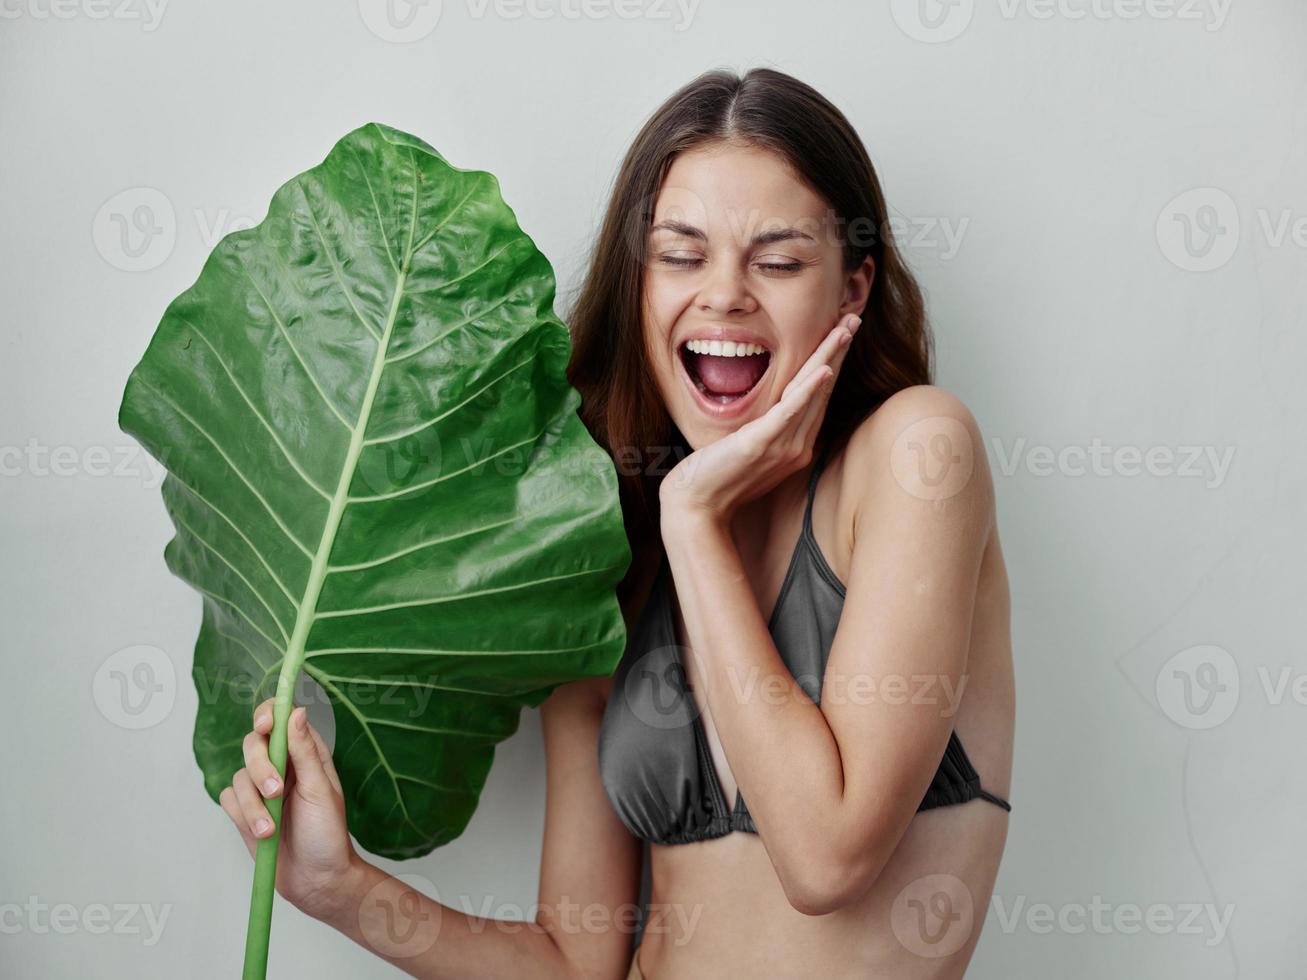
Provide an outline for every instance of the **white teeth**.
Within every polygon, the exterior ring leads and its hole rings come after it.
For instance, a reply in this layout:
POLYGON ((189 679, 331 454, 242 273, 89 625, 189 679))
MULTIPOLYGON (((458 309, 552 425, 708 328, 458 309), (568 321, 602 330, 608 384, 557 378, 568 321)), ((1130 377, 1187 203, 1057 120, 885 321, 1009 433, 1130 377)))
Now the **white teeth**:
POLYGON ((746 356, 764 353, 767 349, 760 345, 741 342, 694 339, 687 342, 686 347, 694 353, 716 356, 746 356))

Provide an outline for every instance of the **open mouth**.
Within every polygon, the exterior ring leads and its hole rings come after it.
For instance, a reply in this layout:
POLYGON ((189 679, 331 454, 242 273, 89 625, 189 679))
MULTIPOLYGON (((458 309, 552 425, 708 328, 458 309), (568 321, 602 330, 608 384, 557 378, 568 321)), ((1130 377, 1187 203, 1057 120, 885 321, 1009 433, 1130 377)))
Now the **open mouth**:
POLYGON ((757 352, 760 346, 701 340, 689 340, 681 345, 678 352, 688 376, 702 395, 710 401, 723 405, 731 404, 746 396, 758 383, 766 372, 772 354, 764 348, 757 352))

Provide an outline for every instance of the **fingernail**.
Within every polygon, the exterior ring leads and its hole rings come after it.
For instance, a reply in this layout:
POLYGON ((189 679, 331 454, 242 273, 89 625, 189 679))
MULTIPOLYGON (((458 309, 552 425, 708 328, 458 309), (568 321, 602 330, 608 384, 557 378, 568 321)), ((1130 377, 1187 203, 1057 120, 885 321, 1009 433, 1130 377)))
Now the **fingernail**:
POLYGON ((270 821, 266 819, 259 819, 254 826, 254 833, 258 836, 262 836, 268 833, 272 830, 272 825, 270 821))
POLYGON ((850 332, 856 333, 862 322, 861 316, 853 315, 849 326, 850 332))
POLYGON ((296 709, 297 713, 295 721, 295 727, 300 731, 304 731, 306 727, 307 721, 306 717, 307 713, 305 709, 296 709))
POLYGON ((270 777, 264 781, 263 787, 265 794, 270 795, 274 794, 277 790, 280 784, 278 779, 274 777, 270 777))

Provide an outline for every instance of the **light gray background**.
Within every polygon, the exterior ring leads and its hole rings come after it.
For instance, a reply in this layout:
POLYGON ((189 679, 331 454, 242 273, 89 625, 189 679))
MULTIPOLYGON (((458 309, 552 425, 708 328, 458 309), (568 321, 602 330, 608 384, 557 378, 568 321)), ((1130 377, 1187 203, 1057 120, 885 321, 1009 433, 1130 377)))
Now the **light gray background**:
MULTIPOLYGON (((1302 821, 1307 805, 1303 623, 1307 399, 1302 386, 1307 245, 1307 10, 1300 0, 1025 0, 810 4, 702 0, 690 9, 646 0, 621 8, 595 0, 588 17, 568 17, 578 0, 538 0, 532 8, 447 0, 432 30, 423 7, 409 32, 387 26, 383 2, 168 2, 153 12, 132 0, 3 1, 0 22, 0 129, 3 133, 0 548, 0 622, 7 681, 0 689, 5 778, 0 800, 0 974, 18 977, 234 976, 239 968, 252 866, 224 814, 206 798, 189 746, 196 699, 189 675, 199 598, 167 573, 160 553, 171 534, 150 463, 115 426, 121 388, 170 299, 192 282, 217 236, 261 218, 273 190, 359 124, 376 119, 424 137, 458 166, 494 171, 522 224, 552 260, 569 299, 620 157, 645 118, 673 90, 707 67, 771 64, 816 86, 847 113, 868 145, 926 291, 939 346, 939 382, 965 399, 988 437, 1011 583, 1019 707, 1010 842, 970 977, 1298 977, 1307 958, 1302 821), (109 672, 141 661, 176 673, 142 730, 115 708, 109 672), (1189 906, 1233 909, 1220 941, 1206 912, 1186 930, 1189 906), (115 224, 136 214, 162 233, 145 241, 115 224), (1101 470, 1085 469, 1075 453, 1106 446, 1101 470), (167 918, 150 936, 143 907, 167 918)), ((395 866, 445 901, 508 918, 525 917, 536 895, 544 778, 537 713, 501 749, 480 809, 463 838, 428 858, 395 866)), ((392 977, 393 968, 279 901, 271 961, 274 976, 392 977)))

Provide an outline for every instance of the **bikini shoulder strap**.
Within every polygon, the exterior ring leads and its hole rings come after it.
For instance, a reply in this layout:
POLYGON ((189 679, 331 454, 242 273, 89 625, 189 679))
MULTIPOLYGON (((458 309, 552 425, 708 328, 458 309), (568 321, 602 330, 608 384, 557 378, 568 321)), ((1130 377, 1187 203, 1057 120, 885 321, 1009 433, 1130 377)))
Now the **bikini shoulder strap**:
POLYGON ((827 461, 829 447, 824 447, 818 454, 808 481, 806 500, 803 522, 804 532, 812 534, 812 512, 816 489, 819 477, 827 461))

